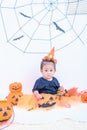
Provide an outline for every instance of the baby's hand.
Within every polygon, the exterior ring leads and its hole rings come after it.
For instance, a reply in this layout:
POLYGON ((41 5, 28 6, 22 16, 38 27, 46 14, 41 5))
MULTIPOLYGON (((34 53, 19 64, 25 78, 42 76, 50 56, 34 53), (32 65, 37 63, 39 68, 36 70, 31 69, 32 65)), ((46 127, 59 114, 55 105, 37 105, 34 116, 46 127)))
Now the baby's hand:
POLYGON ((38 100, 41 99, 42 99, 42 95, 41 94, 37 94, 36 96, 38 100))
POLYGON ((38 100, 41 99, 42 99, 42 95, 41 94, 40 95, 38 91, 34 91, 34 94, 38 100))

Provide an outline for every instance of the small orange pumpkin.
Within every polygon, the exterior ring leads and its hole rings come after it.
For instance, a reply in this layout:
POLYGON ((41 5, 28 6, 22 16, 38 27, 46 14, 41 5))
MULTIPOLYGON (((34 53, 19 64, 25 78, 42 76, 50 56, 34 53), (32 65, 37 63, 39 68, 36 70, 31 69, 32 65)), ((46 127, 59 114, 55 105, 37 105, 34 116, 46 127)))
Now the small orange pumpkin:
POLYGON ((87 91, 86 91, 82 93, 81 96, 81 100, 83 103, 87 103, 87 91))
POLYGON ((12 104, 11 104, 6 100, 0 100, 0 122, 6 121, 7 120, 11 118, 13 111, 13 109, 12 104))
POLYGON ((13 105, 17 105, 18 101, 21 96, 23 96, 23 93, 21 92, 22 88, 22 84, 18 82, 13 82, 15 83, 11 83, 9 86, 10 93, 8 94, 7 99, 7 100, 13 104, 13 105))

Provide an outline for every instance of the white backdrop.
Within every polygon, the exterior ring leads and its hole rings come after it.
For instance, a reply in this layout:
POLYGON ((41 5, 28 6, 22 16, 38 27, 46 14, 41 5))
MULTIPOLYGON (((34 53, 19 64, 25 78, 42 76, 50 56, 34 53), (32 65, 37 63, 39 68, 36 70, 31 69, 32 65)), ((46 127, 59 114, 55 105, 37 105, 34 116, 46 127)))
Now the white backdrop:
MULTIPOLYGON (((30 93, 36 79, 41 76, 40 69, 40 64, 41 60, 50 50, 52 46, 55 46, 56 52, 55 51, 55 56, 58 62, 57 63, 57 70, 55 75, 63 86, 66 88, 69 88, 75 86, 83 90, 87 88, 87 44, 87 16, 86 14, 80 15, 76 22, 75 21, 74 27, 75 31, 79 32, 76 40, 73 39, 74 35, 72 31, 64 38, 62 40, 63 43, 67 41, 68 43, 67 39, 73 40, 73 43, 69 45, 62 49, 59 49, 60 44, 55 43, 50 46, 44 43, 44 51, 46 47, 46 52, 44 53, 25 53, 19 50, 18 48, 14 47, 14 42, 12 46, 12 39, 11 39, 9 34, 11 34, 12 28, 16 26, 16 22, 13 20, 12 22, 12 17, 9 19, 10 23, 10 28, 6 27, 8 26, 8 22, 6 17, 4 17, 3 12, 3 8, 1 8, 0 19, 0 98, 5 98, 7 95, 9 91, 9 84, 13 82, 21 82, 23 86, 23 92, 26 93, 30 93), (84 27, 86 27, 85 28, 79 38, 79 35, 84 27), (6 35, 7 33, 8 37, 7 39, 6 35), (3 23, 6 23, 4 27, 4 25, 3 23), (4 29, 8 29, 8 31, 6 30, 4 29), (85 25, 86 25, 86 26, 82 26, 85 25), (6 18, 6 22, 5 21, 6 18)), ((32 47, 34 51, 36 49, 39 50, 43 47, 43 45, 40 46, 36 44, 33 44, 32 47)), ((38 33, 42 33, 43 35, 43 30, 42 30, 38 33)), ((58 36, 59 40, 60 40, 62 39, 58 36)), ((25 40, 22 42, 26 42, 26 38, 25 40)), ((1 4, 4 6, 5 2, 4 4, 1 4)), ((34 42, 32 39, 32 43, 34 42)), ((33 28, 33 24, 32 27, 30 28, 33 28)), ((68 26, 68 24, 65 25, 68 26)), ((58 42, 59 43, 60 41, 58 41, 58 42)))

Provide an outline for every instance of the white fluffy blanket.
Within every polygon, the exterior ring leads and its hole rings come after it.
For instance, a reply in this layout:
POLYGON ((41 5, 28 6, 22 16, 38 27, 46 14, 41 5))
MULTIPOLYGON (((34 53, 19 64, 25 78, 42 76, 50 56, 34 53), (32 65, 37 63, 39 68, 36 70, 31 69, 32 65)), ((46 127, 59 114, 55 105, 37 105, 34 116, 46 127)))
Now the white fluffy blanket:
POLYGON ((80 103, 80 104, 76 106, 72 106, 71 108, 63 108, 65 107, 54 108, 51 110, 34 110, 28 111, 21 108, 17 108, 19 107, 15 106, 14 109, 15 118, 14 116, 14 122, 18 123, 29 124, 40 124, 47 123, 60 120, 63 119, 70 119, 78 121, 87 121, 87 104, 85 103, 80 103))

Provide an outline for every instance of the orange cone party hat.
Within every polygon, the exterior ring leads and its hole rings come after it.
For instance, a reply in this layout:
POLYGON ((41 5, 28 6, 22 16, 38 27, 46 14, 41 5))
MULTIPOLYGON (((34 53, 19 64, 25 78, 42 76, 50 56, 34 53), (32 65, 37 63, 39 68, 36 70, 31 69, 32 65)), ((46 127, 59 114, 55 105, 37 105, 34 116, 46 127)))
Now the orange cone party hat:
POLYGON ((53 61, 51 62, 57 63, 57 60, 54 58, 55 48, 53 47, 50 52, 49 52, 47 56, 46 56, 41 60, 53 61))

